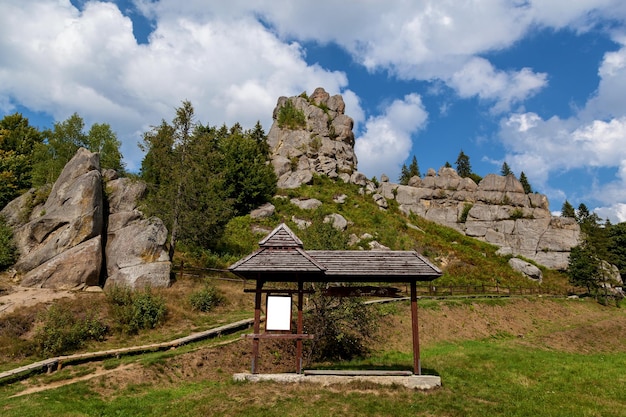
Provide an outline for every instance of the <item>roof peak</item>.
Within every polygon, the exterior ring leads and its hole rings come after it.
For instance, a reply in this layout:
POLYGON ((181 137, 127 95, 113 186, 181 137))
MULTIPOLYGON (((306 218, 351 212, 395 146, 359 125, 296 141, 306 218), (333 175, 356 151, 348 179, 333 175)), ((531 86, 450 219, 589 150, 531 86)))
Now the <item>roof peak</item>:
POLYGON ((271 232, 262 240, 258 243, 261 248, 268 247, 281 247, 285 248, 290 247, 296 247, 303 248, 303 243, 293 232, 285 223, 281 223, 271 232))

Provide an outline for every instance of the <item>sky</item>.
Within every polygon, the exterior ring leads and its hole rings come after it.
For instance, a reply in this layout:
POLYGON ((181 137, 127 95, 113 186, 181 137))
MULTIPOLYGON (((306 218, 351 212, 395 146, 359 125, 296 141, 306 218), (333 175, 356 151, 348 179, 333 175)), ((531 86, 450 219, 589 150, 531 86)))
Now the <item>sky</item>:
POLYGON ((379 180, 383 173, 396 182, 402 166, 416 157, 422 173, 452 163, 463 150, 476 174, 500 173, 504 161, 518 175, 524 171, 534 191, 547 195, 552 212, 558 212, 566 199, 576 207, 581 203, 613 223, 626 221, 626 3, 622 0, 329 0, 306 1, 282 0, 127 0, 105 1, 67 0, 0 0, 0 117, 18 112, 41 130, 78 113, 87 124, 108 123, 121 142, 127 170, 138 172, 143 156, 138 146, 144 131, 174 117, 176 108, 186 99, 193 104, 199 122, 216 126, 238 123, 249 129, 259 120, 268 133, 278 97, 312 93, 317 86, 344 97, 347 115, 354 119, 358 170, 379 180))

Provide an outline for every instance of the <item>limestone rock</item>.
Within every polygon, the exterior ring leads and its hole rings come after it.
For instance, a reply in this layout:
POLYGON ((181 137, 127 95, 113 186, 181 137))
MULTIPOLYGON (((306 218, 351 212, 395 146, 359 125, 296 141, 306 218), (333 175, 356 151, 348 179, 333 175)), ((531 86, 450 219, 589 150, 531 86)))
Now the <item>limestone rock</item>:
POLYGON ((291 203, 295 205, 304 210, 312 210, 316 209, 322 205, 321 201, 314 198, 306 199, 299 199, 295 198, 290 200, 291 203))
POLYGON ((119 177, 118 173, 112 170, 106 170, 101 175, 98 155, 81 148, 68 163, 53 186, 48 189, 31 190, 7 205, 2 212, 9 220, 21 256, 14 267, 22 278, 21 285, 58 289, 78 289, 101 285, 113 276, 113 282, 133 286, 138 282, 142 285, 160 286, 169 285, 171 267, 165 248, 167 231, 159 219, 146 220, 138 208, 138 201, 145 194, 146 186, 142 182, 119 177), (38 200, 49 192, 44 204, 38 200), (28 207, 35 207, 32 213, 28 213, 28 207), (104 177, 106 194, 103 189, 102 178, 104 177), (101 248, 106 241, 106 248, 101 248))
POLYGON ((329 223, 336 229, 340 231, 345 231, 348 225, 348 221, 341 215, 336 213, 334 213, 327 215, 324 219, 324 223, 329 223))
POLYGON ((322 88, 317 88, 308 99, 305 94, 293 97, 280 97, 273 112, 274 122, 268 134, 268 143, 271 153, 272 164, 279 179, 278 188, 296 188, 311 181, 314 174, 320 174, 335 178, 345 179, 344 175, 351 175, 356 168, 357 162, 354 148, 353 120, 345 114, 345 103, 340 95, 331 96, 322 88), (288 102, 305 116, 305 125, 292 128, 277 125, 281 110, 288 102))
POLYGON ((251 212, 250 215, 252 219, 258 219, 271 217, 275 212, 275 207, 274 205, 270 203, 266 203, 251 212))
POLYGON ((579 226, 570 219, 551 216, 547 198, 539 193, 525 194, 521 183, 512 175, 505 177, 493 174, 488 175, 478 184, 468 178, 460 178, 454 169, 444 167, 437 172, 430 168, 425 177, 412 179, 409 185, 400 185, 389 182, 381 183, 376 192, 387 199, 394 199, 398 202, 400 211, 408 215, 413 213, 432 221, 455 229, 465 234, 511 250, 511 254, 524 256, 550 268, 566 270, 570 249, 578 244, 580 233, 579 226))
POLYGON ((149 284, 156 287, 169 285, 169 269, 164 276, 156 276, 156 271, 164 271, 164 266, 169 263, 169 258, 165 248, 165 244, 167 237, 167 230, 160 219, 153 217, 148 219, 136 220, 116 230, 109 230, 107 237, 106 253, 107 265, 107 286, 113 283, 133 287, 139 282, 143 285, 149 284), (147 274, 141 270, 142 265, 151 271, 147 274), (150 265, 155 263, 159 264, 158 268, 150 265), (110 283, 112 277, 116 278, 110 283), (154 283, 148 280, 153 279, 154 283))
MULTIPOLYGON (((99 169, 99 155, 90 152, 85 149, 80 149, 74 157, 68 162, 51 191, 42 209, 43 215, 14 230, 14 237, 21 255, 15 266, 16 270, 21 273, 26 273, 53 259, 63 253, 99 235, 103 227, 103 202, 101 180, 99 169)), ((41 277, 40 281, 47 281, 46 277, 41 277)), ((99 264, 92 267, 99 268, 99 264)))
POLYGON ((382 195, 378 194, 374 194, 373 197, 373 198, 378 207, 382 209, 386 209, 388 208, 388 204, 387 201, 382 195))
POLYGON ((127 212, 131 212, 136 209, 139 201, 145 194, 147 188, 145 183, 141 181, 132 180, 128 178, 117 178, 106 182, 106 190, 108 195, 109 213, 127 212))
POLYGON ((27 272, 22 280, 21 285, 25 287, 34 287, 49 288, 61 290, 79 289, 90 286, 97 286, 99 283, 102 260, 101 237, 98 236, 71 248, 39 266, 27 272))
POLYGON ((291 219, 293 223, 295 223, 298 228, 299 229, 303 230, 306 229, 312 225, 312 222, 308 220, 298 218, 294 216, 293 215, 291 219))
POLYGON ((515 270, 523 274, 527 277, 531 279, 536 281, 541 282, 543 277, 541 270, 535 266, 521 259, 517 258, 511 258, 508 263, 515 270))

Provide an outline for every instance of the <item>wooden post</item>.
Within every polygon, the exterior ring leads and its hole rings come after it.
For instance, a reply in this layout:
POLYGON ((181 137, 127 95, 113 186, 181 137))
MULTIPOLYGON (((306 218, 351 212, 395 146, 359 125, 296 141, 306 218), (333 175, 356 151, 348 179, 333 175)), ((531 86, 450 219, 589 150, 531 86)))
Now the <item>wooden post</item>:
MULTIPOLYGON (((253 328, 255 336, 260 334, 261 303, 262 301, 262 289, 264 282, 257 278, 256 284, 255 301, 254 324, 253 328)), ((252 356, 251 373, 254 374, 258 373, 259 344, 260 342, 258 338, 254 338, 252 344, 252 356)))
MULTIPOLYGON (((302 280, 298 280, 298 289, 297 312, 297 334, 303 334, 303 284, 302 280)), ((299 338, 296 342, 296 346, 297 350, 296 355, 296 365, 297 373, 300 374, 302 373, 303 359, 303 341, 299 338)))
POLYGON ((417 296, 416 281, 411 281, 411 304, 412 326, 413 347, 414 365, 414 374, 421 375, 421 363, 420 359, 419 336, 418 309, 417 304, 417 296))

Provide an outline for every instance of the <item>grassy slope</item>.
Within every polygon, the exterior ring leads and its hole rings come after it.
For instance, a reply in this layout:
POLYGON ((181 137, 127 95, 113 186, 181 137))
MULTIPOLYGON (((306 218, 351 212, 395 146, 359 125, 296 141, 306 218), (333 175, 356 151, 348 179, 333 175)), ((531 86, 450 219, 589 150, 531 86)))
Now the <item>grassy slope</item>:
MULTIPOLYGON (((231 255, 224 258, 225 264, 233 262, 256 249, 258 241, 264 236, 264 232, 254 234, 251 230, 251 225, 258 225, 270 230, 281 222, 286 222, 303 241, 306 249, 316 237, 312 232, 299 230, 292 220, 292 216, 319 223, 326 214, 338 213, 345 217, 350 223, 345 233, 360 236, 367 232, 380 243, 394 250, 416 250, 425 255, 444 271, 444 276, 435 281, 435 285, 503 285, 531 287, 536 285, 508 267, 508 258, 495 255, 498 247, 465 236, 451 228, 443 227, 413 215, 408 217, 399 212, 396 201, 390 201, 389 209, 385 211, 379 209, 370 195, 360 195, 358 186, 330 180, 326 177, 316 177, 313 185, 301 187, 295 190, 280 190, 285 198, 275 198, 273 203, 276 207, 276 214, 268 219, 253 221, 247 216, 234 219, 229 223, 222 247, 231 255), (313 211, 302 210, 289 202, 289 198, 315 198, 323 202, 322 206, 313 211), (342 204, 333 202, 333 196, 347 194, 346 202, 342 204)), ((566 275, 555 271, 543 269, 544 276, 543 289, 564 292, 568 288, 566 275)), ((350 249, 367 246, 368 238, 350 249)))
MULTIPOLYGON (((477 416, 496 415, 519 416, 623 416, 626 402, 623 392, 626 380, 623 370, 626 365, 626 310, 601 306, 591 301, 569 301, 534 298, 503 301, 430 301, 421 305, 423 370, 441 375, 444 387, 427 393, 363 383, 326 387, 307 384, 290 385, 234 383, 230 376, 248 366, 249 342, 239 341, 217 347, 214 342, 205 342, 179 350, 69 367, 59 373, 30 379, 26 384, 18 383, 0 387, 0 408, 3 416, 113 416, 117 415, 156 416, 238 415, 245 416, 326 416, 330 415, 397 416, 477 416), (77 379, 74 383, 53 389, 9 399, 25 389, 66 382, 72 378, 77 379)), ((385 337, 376 343, 374 356, 364 361, 344 364, 346 368, 373 367, 382 368, 411 367, 410 343, 406 343, 409 309, 407 304, 385 307, 386 317, 381 323, 381 334, 385 337)), ((279 352, 271 349, 262 355, 262 361, 273 361, 279 352)))

